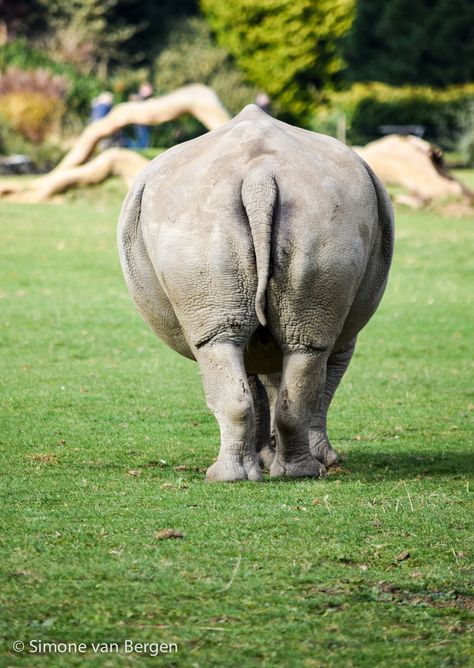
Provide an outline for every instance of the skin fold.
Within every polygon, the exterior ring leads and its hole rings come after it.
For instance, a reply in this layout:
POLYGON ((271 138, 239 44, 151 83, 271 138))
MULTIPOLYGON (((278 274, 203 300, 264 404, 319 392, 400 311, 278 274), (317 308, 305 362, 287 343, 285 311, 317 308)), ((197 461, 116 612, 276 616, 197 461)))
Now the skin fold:
POLYGON ((170 347, 199 364, 207 401, 219 424, 222 440, 217 461, 206 471, 209 481, 261 480, 263 463, 274 477, 319 477, 338 459, 327 437, 326 420, 330 402, 353 354, 357 334, 375 312, 385 288, 393 250, 393 214, 388 195, 374 173, 354 151, 334 139, 291 126, 271 118, 252 104, 226 125, 192 141, 178 145, 156 158, 141 174, 124 202, 119 222, 118 239, 121 264, 131 296, 146 322, 170 347))

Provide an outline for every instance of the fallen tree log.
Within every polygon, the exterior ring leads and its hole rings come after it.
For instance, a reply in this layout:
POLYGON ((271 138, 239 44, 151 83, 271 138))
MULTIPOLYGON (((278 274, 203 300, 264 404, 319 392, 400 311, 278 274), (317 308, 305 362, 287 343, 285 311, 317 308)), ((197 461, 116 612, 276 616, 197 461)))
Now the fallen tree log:
POLYGON ((160 124, 176 118, 185 113, 189 113, 196 117, 209 131, 229 121, 230 117, 214 91, 205 85, 199 84, 191 84, 178 89, 168 94, 144 101, 128 102, 119 104, 113 108, 107 116, 88 125, 79 137, 71 149, 53 171, 58 172, 63 169, 82 164, 88 159, 99 141, 114 134, 126 126, 131 124, 152 125, 160 124))
POLYGON ((86 163, 99 141, 113 135, 124 127, 131 124, 157 125, 176 118, 185 113, 190 113, 210 130, 225 124, 230 118, 215 92, 207 86, 199 84, 191 84, 178 89, 166 95, 145 101, 129 102, 117 105, 107 116, 87 126, 76 141, 74 145, 59 164, 49 173, 25 185, 6 180, 0 183, 0 197, 6 197, 15 201, 44 201, 56 194, 74 186, 88 185, 98 183, 113 175, 122 176, 129 185, 136 174, 147 164, 147 160, 135 152, 125 149, 108 149, 91 161, 86 163))
POLYGON ((94 159, 85 164, 63 169, 57 172, 53 171, 46 176, 37 180, 24 189, 17 183, 7 184, 0 184, 0 196, 6 196, 13 201, 41 202, 48 200, 55 195, 72 187, 93 185, 99 183, 112 176, 120 176, 130 188, 137 175, 150 161, 134 151, 118 148, 111 148, 106 150, 94 159))
POLYGON ((375 141, 362 148, 355 148, 356 152, 366 161, 385 185, 401 186, 409 191, 409 197, 404 196, 404 203, 409 204, 411 196, 413 203, 418 201, 420 205, 433 201, 451 197, 467 200, 472 204, 474 203, 474 194, 462 183, 450 174, 443 161, 442 152, 439 148, 417 137, 411 136, 390 135, 384 138, 375 141))

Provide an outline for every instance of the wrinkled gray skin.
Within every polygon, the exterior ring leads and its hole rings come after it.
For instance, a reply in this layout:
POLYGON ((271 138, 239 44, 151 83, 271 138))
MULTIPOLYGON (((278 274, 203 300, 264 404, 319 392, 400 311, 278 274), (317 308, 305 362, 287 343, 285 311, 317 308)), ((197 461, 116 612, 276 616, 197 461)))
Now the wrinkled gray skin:
POLYGON ((299 129, 273 119, 251 104, 228 124, 190 142, 176 146, 153 161, 140 176, 123 204, 118 233, 121 263, 132 298, 154 332, 178 353, 198 361, 208 404, 220 425, 221 445, 217 461, 206 471, 209 481, 262 480, 261 461, 269 468, 271 476, 320 477, 337 458, 326 433, 326 416, 331 400, 353 354, 356 337, 375 311, 383 294, 392 255, 393 223, 392 208, 384 188, 368 166, 352 150, 332 138, 299 129))

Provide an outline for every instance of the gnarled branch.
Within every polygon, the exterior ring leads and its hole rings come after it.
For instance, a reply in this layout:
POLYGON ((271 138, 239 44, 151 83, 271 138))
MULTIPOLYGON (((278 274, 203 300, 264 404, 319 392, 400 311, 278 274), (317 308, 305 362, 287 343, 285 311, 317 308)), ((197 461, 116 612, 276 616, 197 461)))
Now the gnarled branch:
POLYGON ((119 104, 113 108, 107 116, 88 125, 77 140, 74 146, 53 171, 57 172, 63 169, 83 164, 89 157, 99 141, 115 133, 124 127, 131 124, 156 125, 169 121, 185 113, 190 113, 210 130, 220 126, 229 121, 230 117, 214 91, 205 85, 197 84, 192 84, 178 89, 168 94, 144 101, 128 102, 119 104))

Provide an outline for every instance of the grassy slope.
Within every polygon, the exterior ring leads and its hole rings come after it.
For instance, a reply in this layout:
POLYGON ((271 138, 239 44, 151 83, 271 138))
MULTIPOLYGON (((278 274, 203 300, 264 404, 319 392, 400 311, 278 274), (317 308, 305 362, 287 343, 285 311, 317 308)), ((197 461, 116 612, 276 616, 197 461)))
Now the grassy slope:
MULTIPOLYGON (((268 482, 261 484, 208 485, 201 471, 217 456, 218 428, 206 409, 196 366, 167 349, 143 324, 127 295, 115 252, 115 225, 120 201, 110 186, 57 205, 1 205, 2 415, 0 423, 2 515, 1 633, 4 665, 45 665, 45 658, 12 654, 11 641, 22 640, 178 642, 180 654, 159 657, 162 665, 205 666, 468 666, 469 628, 468 564, 473 548, 469 531, 470 416, 474 407, 470 387, 472 290, 468 268, 472 255, 472 220, 447 220, 425 212, 399 212, 397 252, 389 289, 377 315, 362 334, 354 360, 333 405, 330 423, 332 438, 345 461, 326 481, 268 482), (157 540, 155 532, 168 527, 185 532, 182 540, 157 540)), ((135 665, 141 658, 89 656, 50 657, 47 665, 135 665)))

